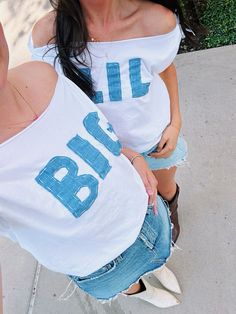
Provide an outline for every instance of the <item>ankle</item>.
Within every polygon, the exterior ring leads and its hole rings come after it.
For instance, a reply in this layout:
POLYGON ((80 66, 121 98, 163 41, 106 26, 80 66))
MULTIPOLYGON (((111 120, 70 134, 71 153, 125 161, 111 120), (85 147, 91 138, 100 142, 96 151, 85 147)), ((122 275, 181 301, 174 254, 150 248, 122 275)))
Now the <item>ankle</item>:
POLYGON ((134 287, 134 285, 126 292, 124 293, 127 295, 132 295, 137 294, 146 290, 146 288, 142 280, 140 278, 138 285, 137 283, 134 287))

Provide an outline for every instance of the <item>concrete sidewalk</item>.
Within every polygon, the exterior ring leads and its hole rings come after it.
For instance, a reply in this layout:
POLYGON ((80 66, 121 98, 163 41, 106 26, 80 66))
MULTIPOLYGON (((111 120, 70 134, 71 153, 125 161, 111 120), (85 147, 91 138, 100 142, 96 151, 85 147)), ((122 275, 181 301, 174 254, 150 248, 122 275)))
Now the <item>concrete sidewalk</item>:
MULTIPOLYGON (((4 302, 5 314, 149 314, 153 313, 194 314, 231 314, 236 313, 236 274, 235 270, 236 260, 236 246, 234 236, 236 228, 236 123, 235 119, 236 89, 236 46, 231 46, 177 56, 176 63, 178 70, 183 121, 183 133, 189 145, 189 164, 178 171, 178 180, 182 190, 180 204, 180 216, 182 231, 178 244, 182 249, 175 252, 169 264, 179 278, 184 293, 179 298, 182 303, 177 307, 165 310, 158 309, 142 301, 120 297, 112 303, 103 305, 94 300, 80 291, 76 291, 68 301, 60 301, 59 297, 65 290, 69 282, 64 276, 53 273, 38 265, 36 261, 27 253, 11 242, 5 239, 0 239, 0 261, 2 265, 3 275, 4 302)), ((14 43, 12 35, 10 48, 15 50, 11 64, 16 64, 21 57, 26 56, 25 52, 18 53, 22 48, 33 20, 29 21, 25 28, 25 34, 18 38, 14 43)), ((7 7, 11 1, 0 2, 0 18, 5 18, 8 34, 11 30, 11 21, 7 7), (8 14, 3 16, 3 8, 8 14)), ((43 1, 31 1, 36 4, 41 12, 49 8, 42 5, 43 1)), ((153 277, 149 279, 154 283, 153 277)), ((73 290, 70 286, 69 293, 73 290)), ((23 1, 18 1, 23 5, 23 1)))

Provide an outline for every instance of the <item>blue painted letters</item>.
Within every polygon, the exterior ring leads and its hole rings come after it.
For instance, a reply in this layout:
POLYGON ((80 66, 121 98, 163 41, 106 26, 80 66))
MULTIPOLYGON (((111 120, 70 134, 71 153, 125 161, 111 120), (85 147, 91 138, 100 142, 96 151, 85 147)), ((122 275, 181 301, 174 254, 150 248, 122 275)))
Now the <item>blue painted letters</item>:
MULTIPOLYGON (((92 100, 95 104, 102 103, 104 102, 103 98, 103 94, 102 91, 97 91, 96 90, 95 95, 92 99, 92 100)), ((91 71, 91 69, 87 68, 81 68, 80 70, 92 80, 91 71)))
POLYGON ((72 139, 71 139, 67 145, 67 146, 79 156, 96 171, 101 178, 104 179, 111 169, 109 162, 106 157, 102 155, 102 153, 86 140, 82 138, 78 135, 77 135, 72 139))
MULTIPOLYGON (((113 155, 118 156, 121 154, 121 145, 119 141, 117 139, 116 141, 112 140, 99 124, 100 119, 97 112, 92 112, 88 114, 84 120, 84 125, 86 129, 91 135, 108 149, 113 155)), ((107 125, 107 129, 109 132, 114 134, 114 131, 112 127, 108 122, 107 125)))
POLYGON ((77 218, 81 216, 85 211, 89 209, 97 197, 98 193, 98 180, 91 175, 87 174, 78 176, 78 171, 79 169, 76 163, 71 159, 67 157, 61 156, 57 156, 50 160, 48 163, 35 179, 38 184, 39 184, 51 193, 55 197, 77 218), (76 194, 84 187, 88 188, 90 192, 89 196, 85 200, 81 201, 76 194), (60 181, 55 178, 55 174, 62 168, 66 168, 68 172, 60 181))
POLYGON ((129 67, 130 79, 132 91, 132 97, 135 98, 141 97, 147 94, 149 90, 150 83, 142 83, 141 78, 141 59, 139 58, 135 58, 137 59, 131 59, 129 62, 129 67))
MULTIPOLYGON (((141 58, 134 58, 129 60, 129 73, 130 85, 132 93, 132 98, 138 98, 146 95, 149 91, 150 82, 144 83, 142 82, 141 71, 142 61, 141 63, 141 58)), ((109 95, 109 99, 111 102, 118 101, 122 101, 123 97, 122 96, 122 82, 120 68, 120 64, 117 62, 112 62, 110 63, 106 63, 106 68, 108 87, 109 95)), ((105 102, 104 101, 103 91, 96 91, 95 96, 92 100, 96 104, 105 102)), ((88 68, 82 68, 81 71, 85 73, 92 80, 91 70, 88 68)))
POLYGON ((120 74, 120 68, 119 63, 107 63, 106 67, 107 69, 107 76, 109 93, 110 101, 121 101, 122 99, 121 81, 120 74))
MULTIPOLYGON (((76 218, 80 217, 83 213, 91 207, 98 195, 98 189, 99 181, 93 175, 89 174, 78 175, 79 169, 78 165, 71 158, 63 156, 57 156, 52 158, 35 179, 37 183, 41 185, 62 203, 76 218), (89 191, 89 195, 83 200, 80 199, 78 195, 79 191, 86 187, 89 191)), ((112 168, 107 158, 95 147, 88 141, 84 139, 77 134, 67 143, 67 147, 77 155, 85 162, 98 174, 100 178, 104 180, 112 168)), ((115 156, 119 156, 121 153, 121 145, 115 136, 112 126, 105 120, 101 120, 97 111, 91 112, 83 119, 83 124, 87 132, 97 141, 115 156), (115 141, 110 137, 109 133, 114 135, 115 141), (109 134, 104 129, 105 127, 109 134)))

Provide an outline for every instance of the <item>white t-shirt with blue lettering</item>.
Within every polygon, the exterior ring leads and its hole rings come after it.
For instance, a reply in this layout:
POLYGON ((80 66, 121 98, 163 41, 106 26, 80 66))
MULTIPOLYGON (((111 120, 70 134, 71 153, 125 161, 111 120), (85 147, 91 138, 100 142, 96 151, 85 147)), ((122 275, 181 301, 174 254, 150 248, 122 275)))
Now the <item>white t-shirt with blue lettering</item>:
POLYGON ((54 271, 72 275, 85 276, 95 271, 125 251, 136 239, 143 223, 147 207, 148 199, 144 186, 139 176, 126 157, 120 154, 121 146, 112 127, 90 99, 73 83, 64 76, 59 75, 54 95, 49 105, 42 115, 28 127, 0 145, 0 233, 19 243, 22 247, 32 253, 39 262, 54 271))
MULTIPOLYGON (((93 100, 104 114, 113 127, 121 143, 124 147, 128 147, 138 152, 143 152, 148 150, 157 144, 161 137, 163 131, 170 122, 170 104, 169 95, 166 86, 158 74, 163 71, 172 63, 178 51, 181 38, 181 30, 178 22, 175 28, 167 34, 147 37, 108 42, 94 42, 88 43, 88 49, 90 52, 90 56, 85 52, 82 58, 87 65, 87 67, 82 66, 75 60, 79 68, 92 78, 95 84, 96 95, 93 100)), ((31 38, 29 45, 33 60, 43 60, 53 65, 57 52, 55 46, 51 45, 38 48, 34 48, 33 43, 31 38)), ((62 69, 57 57, 55 64, 55 69, 62 74, 62 69)))

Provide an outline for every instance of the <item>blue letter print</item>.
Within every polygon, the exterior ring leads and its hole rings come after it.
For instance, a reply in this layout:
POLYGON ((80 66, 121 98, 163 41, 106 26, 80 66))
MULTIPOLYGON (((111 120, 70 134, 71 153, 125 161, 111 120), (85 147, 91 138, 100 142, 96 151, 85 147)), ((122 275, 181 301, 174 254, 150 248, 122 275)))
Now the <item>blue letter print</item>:
MULTIPOLYGON (((91 99, 95 104, 102 103, 104 102, 103 97, 103 92, 101 91, 96 91, 95 94, 95 96, 91 99)), ((91 69, 87 68, 82 68, 79 70, 89 77, 89 80, 90 78, 92 82, 91 69)))
POLYGON ((98 150, 86 140, 82 138, 78 135, 77 135, 69 141, 67 145, 70 149, 83 159, 87 164, 91 166, 98 175, 103 179, 104 179, 111 169, 111 167, 108 160, 103 156, 99 150, 98 150))
POLYGON ((76 163, 70 158, 61 156, 57 156, 50 160, 48 164, 44 168, 35 179, 38 184, 39 184, 48 191, 55 197, 72 213, 74 217, 78 218, 86 211, 90 208, 96 199, 98 194, 98 180, 91 175, 86 174, 78 176, 78 167, 76 163), (90 191, 90 195, 84 200, 82 202, 76 194, 84 187, 87 187, 90 191), (62 168, 66 168, 68 172, 61 181, 55 178, 55 174, 62 168))
POLYGON ((108 83, 109 95, 110 101, 121 101, 122 99, 121 83, 120 72, 120 68, 119 63, 113 62, 115 63, 107 63, 106 67, 107 69, 107 77, 108 83))
MULTIPOLYGON (((108 149, 113 155, 118 156, 121 154, 121 145, 119 141, 120 140, 114 141, 109 137, 109 136, 102 128, 99 124, 100 119, 97 112, 90 112, 85 118, 83 122, 86 129, 91 135, 108 149)), ((108 122, 107 124, 107 131, 114 134, 114 131, 112 127, 108 122)))
POLYGON ((130 78, 132 93, 132 97, 135 98, 141 97, 147 94, 149 90, 150 83, 142 83, 141 78, 141 60, 140 58, 137 58, 129 60, 129 66, 130 78))

